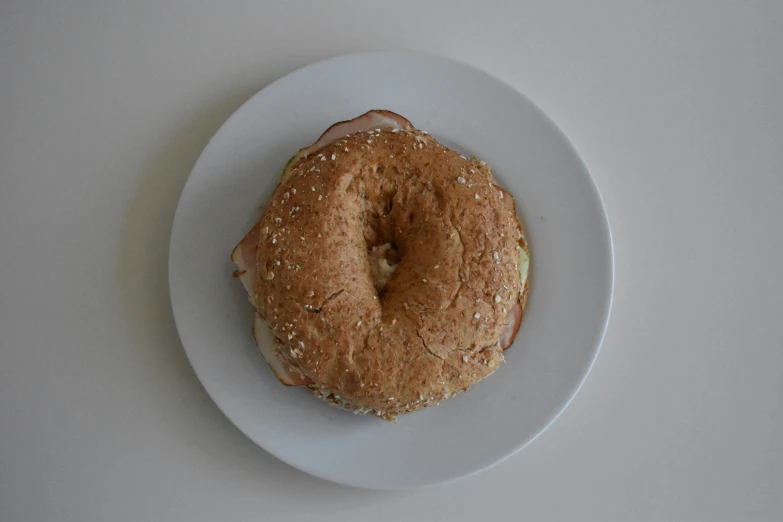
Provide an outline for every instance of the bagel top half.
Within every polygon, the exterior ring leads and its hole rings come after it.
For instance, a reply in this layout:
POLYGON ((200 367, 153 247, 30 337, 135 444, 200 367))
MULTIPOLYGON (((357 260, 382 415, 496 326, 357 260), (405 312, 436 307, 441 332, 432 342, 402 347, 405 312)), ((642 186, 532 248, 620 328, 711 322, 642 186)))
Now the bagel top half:
POLYGON ((387 111, 372 111, 353 120, 334 125, 315 144, 300 151, 290 161, 263 216, 233 252, 232 258, 257 310, 256 330, 264 319, 275 338, 274 348, 258 343, 267 361, 284 384, 308 386, 316 395, 345 408, 388 418, 441 402, 495 371, 519 328, 526 295, 528 259, 527 246, 511 195, 496 184, 486 163, 444 147, 426 133, 416 130, 406 119, 387 111))

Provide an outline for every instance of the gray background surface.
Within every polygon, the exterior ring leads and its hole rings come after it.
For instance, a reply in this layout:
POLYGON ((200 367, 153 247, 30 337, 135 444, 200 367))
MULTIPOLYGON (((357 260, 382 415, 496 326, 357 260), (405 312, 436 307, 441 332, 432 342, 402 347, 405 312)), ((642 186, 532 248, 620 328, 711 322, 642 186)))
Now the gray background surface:
POLYGON ((782 2, 687 2, 343 1, 334 3, 294 1, 5 1, 0 1, 0 521, 277 520, 554 520, 780 520, 783 516, 783 274, 783 30, 782 2), (223 417, 194 376, 176 335, 168 302, 166 263, 169 232, 178 196, 195 159, 217 128, 241 103, 269 82, 307 63, 345 52, 389 48, 424 49, 472 63, 516 86, 557 121, 592 168, 608 209, 616 247, 615 305, 603 349, 586 384, 562 417, 527 449, 489 471, 456 483, 413 492, 385 493, 346 488, 320 481, 282 464, 249 441, 223 417))

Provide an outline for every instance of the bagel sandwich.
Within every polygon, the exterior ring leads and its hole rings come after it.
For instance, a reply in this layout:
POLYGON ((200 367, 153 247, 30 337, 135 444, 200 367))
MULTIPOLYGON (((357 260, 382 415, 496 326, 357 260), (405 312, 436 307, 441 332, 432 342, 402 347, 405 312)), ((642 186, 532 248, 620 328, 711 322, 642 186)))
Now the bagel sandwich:
POLYGON ((327 402, 358 414, 372 414, 388 420, 442 402, 496 371, 521 324, 528 288, 529 251, 512 195, 497 184, 487 163, 452 151, 396 113, 378 110, 331 126, 315 143, 298 151, 286 165, 272 197, 259 220, 233 250, 234 275, 242 282, 256 311, 253 332, 262 355, 283 385, 303 386, 327 402), (274 343, 260 342, 259 333, 268 326, 274 343))

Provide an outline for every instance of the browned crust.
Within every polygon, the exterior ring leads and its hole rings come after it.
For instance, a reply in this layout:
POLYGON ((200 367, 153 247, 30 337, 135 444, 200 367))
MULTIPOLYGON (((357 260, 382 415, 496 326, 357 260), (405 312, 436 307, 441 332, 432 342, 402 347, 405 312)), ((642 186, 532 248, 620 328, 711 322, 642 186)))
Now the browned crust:
POLYGON ((265 360, 281 383, 287 386, 305 386, 315 384, 312 380, 302 375, 295 364, 291 364, 291 356, 287 355, 284 347, 279 339, 274 340, 274 348, 266 346, 260 338, 260 334, 259 329, 265 327, 261 323, 262 319, 258 318, 254 322, 252 328, 253 337, 265 360))
POLYGON ((265 230, 258 246, 255 292, 258 308, 277 340, 279 354, 295 345, 303 354, 288 362, 314 383, 313 393, 386 418, 431 405, 462 391, 493 372, 503 359, 502 349, 511 343, 521 323, 528 284, 522 285, 517 266, 520 247, 528 250, 511 195, 495 184, 488 166, 474 158, 467 159, 416 129, 383 130, 357 133, 318 148, 318 153, 296 159, 289 169, 291 175, 278 186, 258 228, 265 230), (396 243, 403 258, 384 292, 379 296, 371 278, 368 250, 386 243, 396 243), (514 331, 508 344, 498 341, 510 315, 514 331))

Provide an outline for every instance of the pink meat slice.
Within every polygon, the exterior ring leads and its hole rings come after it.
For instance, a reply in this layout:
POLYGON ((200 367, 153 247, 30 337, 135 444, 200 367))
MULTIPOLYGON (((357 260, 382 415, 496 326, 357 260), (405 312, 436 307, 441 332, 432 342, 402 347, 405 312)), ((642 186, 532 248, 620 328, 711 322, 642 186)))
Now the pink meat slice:
POLYGON ((384 110, 372 110, 354 119, 336 123, 327 129, 319 138, 316 142, 305 148, 300 150, 297 156, 302 157, 307 156, 313 152, 339 139, 351 134, 377 129, 404 129, 409 130, 414 128, 412 124, 405 118, 393 112, 384 110))
POLYGON ((522 306, 518 303, 516 303, 507 316, 506 323, 503 331, 501 332, 500 341, 501 348, 505 350, 510 347, 513 342, 521 323, 523 312, 522 306))
POLYGON ((232 252, 230 260, 238 267, 235 274, 241 281, 248 294, 252 296, 254 293, 254 284, 256 272, 256 264, 257 250, 260 238, 260 220, 245 236, 236 246, 232 252))
MULTIPOLYGON (((510 347, 515 338, 521 323, 523 312, 522 306, 517 302, 507 316, 505 327, 501 334, 500 339, 501 348, 504 350, 510 347)), ((513 196, 507 191, 498 185, 494 185, 501 195, 506 207, 510 209, 516 217, 515 203, 513 196)))

